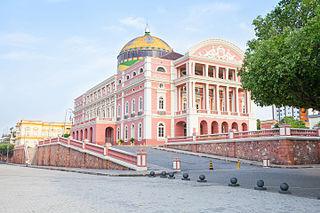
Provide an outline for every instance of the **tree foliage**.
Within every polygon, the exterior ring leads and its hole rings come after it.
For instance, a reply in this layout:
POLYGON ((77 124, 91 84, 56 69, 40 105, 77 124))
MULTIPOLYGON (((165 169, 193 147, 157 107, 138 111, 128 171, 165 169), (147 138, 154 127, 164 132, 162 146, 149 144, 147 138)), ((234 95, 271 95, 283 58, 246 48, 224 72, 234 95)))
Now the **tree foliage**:
POLYGON ((251 92, 252 98, 258 105, 263 106, 272 105, 281 106, 285 105, 298 107, 320 109, 320 0, 282 0, 274 9, 264 17, 258 16, 253 22, 256 37, 248 42, 248 48, 245 54, 244 63, 240 73, 243 87, 251 92))
POLYGON ((9 143, 0 143, 0 155, 5 156, 7 155, 7 151, 8 151, 10 156, 12 155, 13 151, 14 145, 9 143))
POLYGON ((286 124, 290 125, 291 128, 306 128, 305 123, 302 121, 298 119, 293 119, 295 118, 291 116, 287 116, 285 117, 281 120, 280 124, 286 124))
POLYGON ((260 119, 258 119, 256 120, 257 130, 260 130, 261 128, 261 123, 260 119))

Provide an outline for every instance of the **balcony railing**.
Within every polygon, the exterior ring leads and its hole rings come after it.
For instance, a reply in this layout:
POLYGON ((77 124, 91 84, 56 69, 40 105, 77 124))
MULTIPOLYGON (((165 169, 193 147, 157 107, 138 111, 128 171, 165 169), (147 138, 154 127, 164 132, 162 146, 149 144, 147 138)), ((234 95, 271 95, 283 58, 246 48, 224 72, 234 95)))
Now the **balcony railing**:
POLYGON ((253 131, 245 131, 237 132, 233 130, 227 133, 211 134, 200 135, 194 136, 188 136, 168 138, 167 141, 168 143, 183 142, 209 141, 229 139, 236 139, 255 138, 268 137, 268 138, 284 136, 305 137, 318 137, 320 141, 320 129, 302 129, 283 127, 281 128, 268 129, 253 131))

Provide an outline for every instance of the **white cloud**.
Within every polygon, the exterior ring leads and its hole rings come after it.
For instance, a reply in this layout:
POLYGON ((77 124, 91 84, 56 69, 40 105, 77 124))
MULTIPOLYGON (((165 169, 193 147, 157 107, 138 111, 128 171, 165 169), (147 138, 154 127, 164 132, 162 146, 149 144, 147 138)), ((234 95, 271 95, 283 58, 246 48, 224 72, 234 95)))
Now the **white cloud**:
POLYGON ((102 30, 104 30, 112 32, 123 32, 126 30, 122 27, 117 25, 112 25, 108 26, 104 26, 103 25, 102 30))
POLYGON ((0 35, 0 44, 4 45, 15 46, 19 46, 17 47, 32 45, 36 44, 40 42, 44 41, 44 38, 34 36, 30 34, 24 33, 7 33, 9 34, 0 35))
POLYGON ((26 51, 22 50, 20 51, 13 51, 5 53, 0 55, 0 59, 18 61, 24 61, 45 60, 51 60, 55 58, 39 53, 30 51, 26 51))
POLYGON ((195 6, 193 6, 189 9, 191 10, 193 14, 199 14, 216 13, 220 13, 233 12, 237 10, 238 10, 238 8, 235 4, 223 2, 211 2, 213 3, 203 4, 199 4, 195 6))
POLYGON ((119 20, 119 22, 123 25, 128 27, 132 27, 138 29, 144 29, 144 28, 146 24, 146 20, 144 18, 138 17, 126 17, 124 18, 119 20))

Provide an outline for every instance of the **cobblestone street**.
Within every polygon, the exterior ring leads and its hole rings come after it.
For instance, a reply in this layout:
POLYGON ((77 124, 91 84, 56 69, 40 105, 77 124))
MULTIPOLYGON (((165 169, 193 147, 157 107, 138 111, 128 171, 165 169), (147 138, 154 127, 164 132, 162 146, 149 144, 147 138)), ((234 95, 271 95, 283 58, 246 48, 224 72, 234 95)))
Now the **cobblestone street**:
POLYGON ((1 208, 0 212, 10 213, 25 212, 317 212, 320 208, 320 204, 319 200, 279 194, 216 185, 211 183, 203 184, 192 181, 188 182, 183 181, 178 178, 174 180, 164 179, 158 177, 154 178, 142 177, 108 177, 46 170, 6 165, 0 164, 1 195, 0 202, 1 208))

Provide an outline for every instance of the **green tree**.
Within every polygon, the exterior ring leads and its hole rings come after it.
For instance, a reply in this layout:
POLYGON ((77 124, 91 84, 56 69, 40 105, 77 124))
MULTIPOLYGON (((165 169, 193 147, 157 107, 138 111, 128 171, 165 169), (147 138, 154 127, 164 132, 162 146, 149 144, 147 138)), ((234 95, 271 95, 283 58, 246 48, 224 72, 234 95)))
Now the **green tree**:
POLYGON ((257 130, 260 130, 261 128, 261 123, 260 119, 257 119, 256 123, 257 127, 257 130))
POLYGON ((14 145, 9 143, 0 143, 0 155, 5 156, 7 155, 7 151, 9 151, 9 156, 11 156, 13 152, 14 145))
POLYGON ((283 118, 280 123, 282 124, 286 124, 290 125, 291 128, 306 128, 305 123, 302 121, 297 119, 293 119, 295 118, 291 116, 287 116, 283 118))
POLYGON ((252 98, 258 105, 263 106, 272 105, 281 106, 285 105, 298 107, 320 109, 320 6, 320 0, 282 0, 273 10, 264 17, 258 16, 253 22, 256 37, 248 42, 248 48, 245 54, 244 63, 240 73, 243 87, 251 92, 252 98))
POLYGON ((64 138, 69 138, 70 136, 70 134, 66 134, 68 133, 64 134, 63 135, 64 138))

